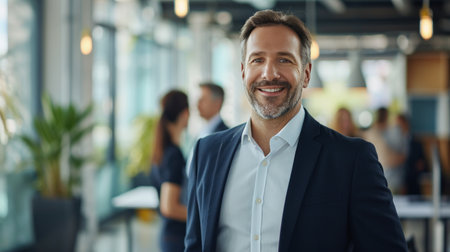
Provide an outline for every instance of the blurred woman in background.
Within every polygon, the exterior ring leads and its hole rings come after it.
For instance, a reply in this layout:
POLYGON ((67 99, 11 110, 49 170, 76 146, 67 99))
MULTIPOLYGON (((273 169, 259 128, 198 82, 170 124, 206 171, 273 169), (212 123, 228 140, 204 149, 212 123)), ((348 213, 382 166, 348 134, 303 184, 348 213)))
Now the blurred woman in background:
POLYGON ((160 243, 161 251, 166 252, 171 252, 184 251, 184 241, 186 225, 186 218, 187 214, 185 189, 186 183, 185 160, 180 147, 181 136, 188 123, 189 116, 188 99, 186 94, 180 91, 174 90, 167 93, 163 98, 161 102, 162 108, 162 113, 156 130, 154 151, 152 157, 152 170, 151 175, 152 181, 158 192, 160 201, 160 212, 162 223, 160 237, 160 243))
POLYGON ((333 123, 330 128, 332 128, 338 132, 346 136, 352 137, 356 137, 359 136, 357 128, 354 123, 350 110, 344 107, 340 107, 337 111, 335 115, 333 123))

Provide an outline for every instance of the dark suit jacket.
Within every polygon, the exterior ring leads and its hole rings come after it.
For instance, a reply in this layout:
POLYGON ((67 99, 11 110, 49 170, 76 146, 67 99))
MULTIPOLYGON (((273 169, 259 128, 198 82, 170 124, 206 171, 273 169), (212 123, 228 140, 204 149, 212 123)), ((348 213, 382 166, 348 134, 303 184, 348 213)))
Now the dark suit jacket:
POLYGON ((220 119, 220 123, 217 125, 213 131, 213 132, 217 132, 222 131, 229 129, 227 125, 226 125, 222 119, 220 119))
MULTIPOLYGON (((294 161, 283 212, 279 245, 279 251, 287 252, 306 251, 348 251, 352 246, 355 251, 371 252, 407 251, 404 235, 380 164, 373 145, 360 139, 345 137, 321 125, 306 113, 294 161)), ((215 251, 219 219, 223 194, 229 170, 236 150, 239 144, 244 125, 240 125, 232 129, 215 134, 198 141, 194 153, 188 187, 189 192, 187 230, 185 241, 186 251, 215 251)))

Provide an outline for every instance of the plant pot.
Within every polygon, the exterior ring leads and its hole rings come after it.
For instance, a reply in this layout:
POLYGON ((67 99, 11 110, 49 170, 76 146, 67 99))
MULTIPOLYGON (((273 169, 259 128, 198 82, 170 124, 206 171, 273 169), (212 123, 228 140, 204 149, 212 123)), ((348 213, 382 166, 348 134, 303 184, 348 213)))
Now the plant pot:
POLYGON ((71 252, 75 251, 75 247, 81 218, 81 201, 79 198, 65 199, 46 198, 38 195, 33 196, 32 205, 33 227, 35 241, 35 251, 50 252, 48 251, 71 252))

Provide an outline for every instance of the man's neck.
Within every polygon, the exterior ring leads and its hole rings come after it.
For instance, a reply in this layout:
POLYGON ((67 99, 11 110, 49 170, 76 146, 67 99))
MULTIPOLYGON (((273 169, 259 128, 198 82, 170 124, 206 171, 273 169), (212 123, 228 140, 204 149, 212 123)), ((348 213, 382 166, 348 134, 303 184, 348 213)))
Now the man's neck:
POLYGON ((301 105, 293 109, 284 115, 280 117, 273 119, 265 119, 260 117, 257 113, 253 111, 251 115, 251 130, 253 138, 262 150, 265 156, 270 153, 270 139, 283 129, 283 127, 300 111, 301 105))
POLYGON ((209 118, 205 120, 209 123, 211 123, 215 120, 218 120, 216 118, 220 117, 220 113, 217 113, 215 114, 209 118))
POLYGON ((200 132, 199 137, 202 137, 208 135, 213 132, 215 128, 218 124, 220 120, 220 116, 218 113, 211 118, 208 121, 207 119, 207 123, 205 126, 200 132))

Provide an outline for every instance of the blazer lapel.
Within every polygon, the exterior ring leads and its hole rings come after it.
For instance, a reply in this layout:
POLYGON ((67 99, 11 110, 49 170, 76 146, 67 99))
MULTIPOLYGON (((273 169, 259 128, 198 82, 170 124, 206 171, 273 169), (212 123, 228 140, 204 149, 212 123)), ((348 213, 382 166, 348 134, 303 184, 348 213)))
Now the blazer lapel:
POLYGON ((299 140, 295 156, 291 175, 285 202, 282 220, 279 244, 279 251, 288 251, 290 242, 292 238, 293 232, 307 186, 311 175, 313 171, 321 148, 321 144, 313 139, 320 133, 320 126, 306 111, 306 114, 299 140))
POLYGON ((208 217, 206 229, 206 236, 205 241, 211 241, 211 243, 205 243, 205 251, 215 251, 217 238, 217 228, 225 185, 231 165, 235 152, 240 143, 242 133, 244 126, 243 126, 236 128, 232 134, 230 139, 224 139, 217 148, 218 148, 218 155, 214 161, 215 167, 211 169, 212 173, 211 176, 214 190, 209 193, 209 211, 205 213, 208 217))

